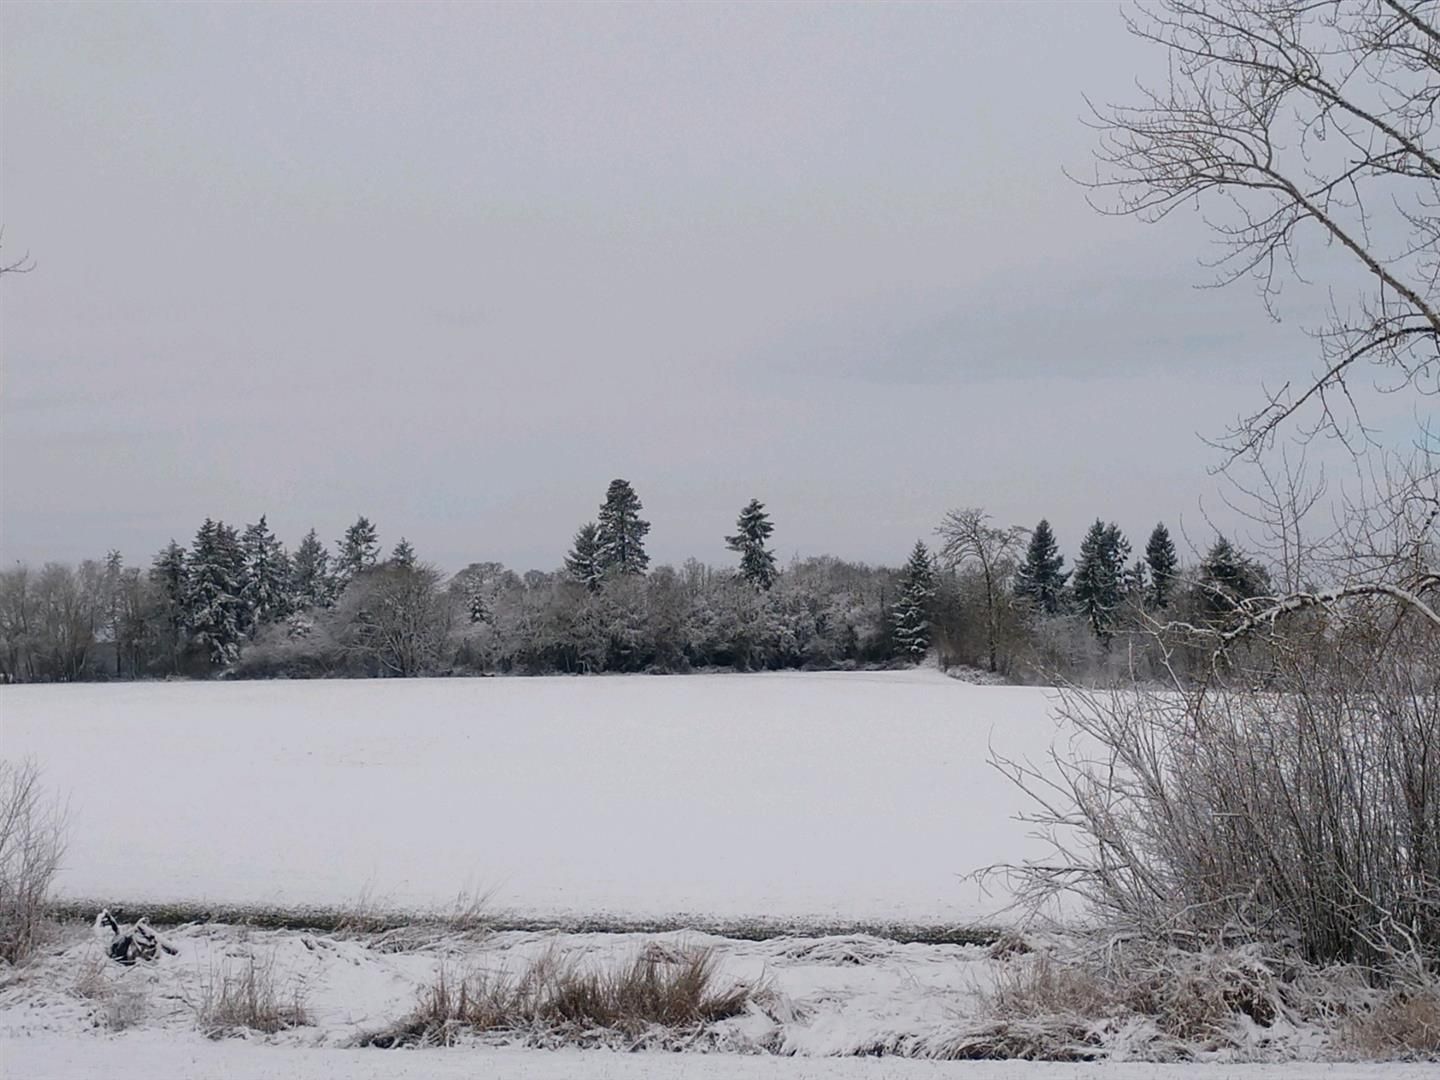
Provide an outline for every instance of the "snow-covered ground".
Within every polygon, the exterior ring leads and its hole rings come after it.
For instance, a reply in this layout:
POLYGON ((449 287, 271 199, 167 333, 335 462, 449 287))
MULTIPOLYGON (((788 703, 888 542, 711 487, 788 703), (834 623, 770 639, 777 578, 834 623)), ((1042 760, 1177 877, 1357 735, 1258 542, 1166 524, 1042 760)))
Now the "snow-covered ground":
POLYGON ((920 669, 900 672, 639 677, 8 686, 0 689, 0 745, 6 758, 34 757, 69 807, 72 835, 59 893, 107 902, 166 901, 290 906, 354 904, 363 894, 385 908, 444 908, 460 893, 494 890, 493 907, 536 916, 619 915, 955 924, 986 920, 1002 901, 961 877, 980 866, 1019 858, 1036 848, 1014 815, 1022 804, 1017 792, 985 762, 990 742, 1009 753, 1041 755, 1055 734, 1046 690, 975 686, 920 669))
POLYGON ((77 926, 24 970, 0 974, 0 1075, 18 1077, 268 1077, 281 1078, 397 1076, 614 1077, 821 1077, 1159 1077, 1198 1080, 1322 1077, 1420 1077, 1420 1069, 1335 1068, 1313 1061, 1289 1070, 1240 1063, 1324 1056, 1321 1033, 1280 1023, 1262 1030, 1237 1015, 1233 1041, 1200 1051, 1209 1061, 1202 1069, 1124 1063, 1125 1056, 1144 1056, 1152 1045, 1118 1027, 1110 1049, 1119 1059, 1083 1068, 981 1063, 913 1063, 899 1058, 943 1055, 978 1014, 980 992, 992 985, 1002 966, 1026 960, 993 956, 983 947, 899 943, 861 935, 740 941, 698 934, 580 934, 516 932, 413 940, 398 949, 394 935, 349 937, 209 924, 177 928, 165 938, 176 952, 127 969, 106 961, 91 934, 77 926), (586 1051, 533 1047, 545 1034, 467 1035, 454 1051, 356 1048, 358 1043, 403 1019, 442 969, 453 982, 466 974, 520 973, 541 956, 556 955, 594 970, 615 970, 642 954, 676 957, 690 949, 708 949, 715 959, 717 990, 741 980, 764 989, 743 1015, 711 1025, 699 1038, 681 1040, 696 1053, 616 1053, 628 1044, 610 1041, 586 1051), (253 962, 262 964, 282 1000, 303 1002, 307 1025, 222 1046, 198 1033, 207 987, 253 962), (885 1063, 855 1061, 883 1054, 885 1063))
POLYGON ((112 1040, 0 1039, 0 1074, 28 1080, 356 1080, 473 1080, 476 1076, 504 1080, 870 1080, 1433 1080, 1435 1065, 1316 1065, 1110 1064, 1104 1065, 1023 1062, 932 1062, 890 1058, 816 1059, 653 1053, 622 1054, 599 1051, 532 1051, 503 1048, 460 1048, 405 1051, 315 1050, 207 1042, 197 1037, 179 1041, 138 1034, 112 1040))

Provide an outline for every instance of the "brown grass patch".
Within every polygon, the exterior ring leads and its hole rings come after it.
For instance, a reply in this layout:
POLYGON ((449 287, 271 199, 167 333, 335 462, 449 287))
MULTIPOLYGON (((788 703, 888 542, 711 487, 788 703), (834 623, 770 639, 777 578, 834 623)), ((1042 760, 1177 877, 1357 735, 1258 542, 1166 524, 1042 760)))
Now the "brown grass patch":
POLYGON ((707 950, 688 950, 677 957, 651 949, 614 970, 591 971, 553 951, 538 958, 518 976, 482 973, 458 978, 442 968, 435 982, 422 991, 416 1012, 393 1028, 363 1040, 364 1045, 451 1044, 464 1032, 522 1031, 552 1036, 563 1042, 605 1041, 606 1036, 634 1039, 659 1030, 674 1035, 694 1035, 711 1023, 741 1014, 757 992, 753 985, 737 984, 717 989, 715 957, 707 950))
POLYGON ((238 970, 227 967, 210 975, 203 987, 197 1016, 201 1030, 211 1038, 220 1038, 252 1031, 269 1034, 309 1024, 300 988, 279 984, 275 978, 272 961, 262 962, 251 956, 238 970))
POLYGON ((1350 1017, 1342 1031, 1342 1043, 1364 1058, 1383 1060, 1440 1060, 1440 986, 1432 985, 1416 989, 1395 989, 1370 1010, 1350 1017))

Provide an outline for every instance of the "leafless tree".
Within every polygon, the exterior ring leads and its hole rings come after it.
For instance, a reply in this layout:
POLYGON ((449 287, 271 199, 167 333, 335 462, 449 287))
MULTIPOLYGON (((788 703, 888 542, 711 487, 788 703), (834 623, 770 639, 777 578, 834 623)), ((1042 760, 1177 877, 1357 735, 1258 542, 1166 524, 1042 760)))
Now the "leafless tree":
POLYGON ((1219 242, 1215 284, 1253 277, 1273 311, 1285 278, 1325 280, 1333 295, 1327 324, 1311 328, 1319 345, 1319 368, 1268 393, 1262 407, 1243 414, 1223 443, 1234 456, 1264 448, 1281 425, 1311 405, 1318 409, 1302 423, 1349 438, 1362 429, 1348 383, 1358 364, 1374 366, 1381 389, 1440 390, 1440 130, 1434 121, 1440 81, 1440 9, 1434 0, 1157 0, 1126 13, 1130 33, 1162 47, 1169 61, 1168 85, 1142 89, 1140 104, 1091 105, 1101 138, 1096 172, 1086 182, 1101 210, 1155 221, 1183 208, 1200 207, 1219 242), (1329 257, 1306 246, 1312 238, 1340 258, 1329 257))
POLYGON ((988 524, 991 516, 981 508, 963 508, 949 511, 936 531, 943 541, 939 554, 942 564, 952 569, 972 564, 978 567, 983 587, 988 667, 991 672, 998 671, 998 644, 1000 636, 1000 611, 1017 562, 1018 552, 1026 532, 1019 527, 997 528, 988 524))

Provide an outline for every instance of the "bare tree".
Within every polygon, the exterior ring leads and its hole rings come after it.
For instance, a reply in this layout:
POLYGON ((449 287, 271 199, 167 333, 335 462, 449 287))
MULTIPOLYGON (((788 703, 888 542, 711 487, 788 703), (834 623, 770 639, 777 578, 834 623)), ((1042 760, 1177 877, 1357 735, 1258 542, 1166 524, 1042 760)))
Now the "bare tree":
POLYGON ((1019 527, 997 528, 988 524, 991 516, 981 508, 963 508, 948 512, 936 532, 944 541, 939 553, 942 564, 953 570, 972 563, 978 567, 983 587, 988 667, 991 672, 998 671, 998 642, 1000 634, 1000 610, 1007 584, 1013 576, 1025 530, 1019 527))
POLYGON ((1156 0, 1126 14, 1130 33, 1163 47, 1170 64, 1168 86, 1143 89, 1139 105, 1091 105, 1101 139, 1096 172, 1087 182, 1101 211, 1158 220, 1181 208, 1199 206, 1219 241, 1216 284, 1254 277, 1273 312, 1284 278, 1324 277, 1333 295, 1327 324, 1313 327, 1321 359, 1318 369, 1267 394, 1262 408, 1243 414, 1223 444, 1236 456, 1268 445, 1278 427, 1308 406, 1318 407, 1307 428, 1351 437, 1362 426, 1347 381, 1358 363, 1375 366, 1381 390, 1408 387, 1433 395, 1440 387, 1440 140, 1434 114, 1440 95, 1440 8, 1433 0, 1156 0), (1329 259, 1304 246, 1312 238, 1341 257, 1329 259))

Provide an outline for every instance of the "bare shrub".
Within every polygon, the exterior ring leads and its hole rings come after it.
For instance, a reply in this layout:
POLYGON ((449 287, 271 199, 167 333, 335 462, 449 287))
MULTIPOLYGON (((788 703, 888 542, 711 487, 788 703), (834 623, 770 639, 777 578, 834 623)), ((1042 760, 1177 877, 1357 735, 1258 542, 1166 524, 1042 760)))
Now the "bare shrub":
POLYGON ((252 956, 237 971, 228 965, 218 971, 212 971, 203 985, 197 1016, 202 1031, 211 1038, 220 1038, 249 1031, 271 1034, 310 1023, 299 985, 278 983, 275 977, 273 960, 261 961, 252 956))
POLYGON ((1379 612, 1331 613, 1301 641, 1274 642, 1267 686, 1243 685, 1161 693, 1133 690, 1065 692, 1060 711, 1078 735, 1068 752, 1055 751, 1048 769, 1010 760, 999 764, 1037 800, 1036 820, 1052 842, 1054 857, 1017 868, 1021 895, 1037 903, 1071 891, 1111 928, 1192 947, 1245 940, 1283 943, 1311 962, 1356 962, 1379 966, 1410 955, 1423 965, 1440 959, 1440 688, 1436 678, 1440 633, 1390 610, 1390 622, 1379 612))
POLYGON ((442 968, 432 984, 422 990, 416 1012, 393 1028, 366 1040, 369 1045, 386 1046, 415 1043, 450 1044, 463 1032, 521 1031, 548 1032, 563 1041, 585 1041, 598 1033, 635 1038, 658 1028, 679 1035, 698 1033, 705 1025, 741 1014, 756 994, 755 986, 739 983, 717 990, 715 959, 708 950, 691 950, 674 957, 652 949, 613 971, 584 970, 578 963, 551 950, 534 961, 518 976, 482 973, 460 978, 442 968))
POLYGON ((64 810, 44 795, 39 767, 32 762, 15 763, 0 761, 0 960, 17 965, 28 959, 44 938, 48 924, 45 907, 49 889, 65 852, 66 821, 64 810))

